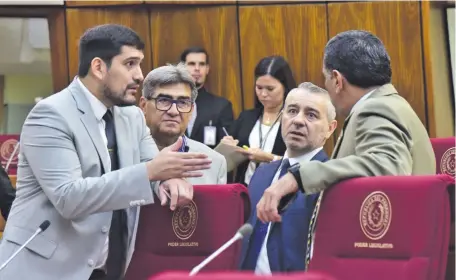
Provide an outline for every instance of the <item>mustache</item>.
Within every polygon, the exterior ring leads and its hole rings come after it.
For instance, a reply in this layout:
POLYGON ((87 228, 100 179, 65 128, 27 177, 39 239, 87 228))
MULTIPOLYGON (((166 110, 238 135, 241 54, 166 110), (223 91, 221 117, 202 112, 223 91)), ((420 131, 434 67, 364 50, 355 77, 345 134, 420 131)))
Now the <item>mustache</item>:
POLYGON ((139 81, 141 80, 135 80, 134 83, 131 83, 127 85, 127 89, 135 89, 139 87, 141 82, 139 81))

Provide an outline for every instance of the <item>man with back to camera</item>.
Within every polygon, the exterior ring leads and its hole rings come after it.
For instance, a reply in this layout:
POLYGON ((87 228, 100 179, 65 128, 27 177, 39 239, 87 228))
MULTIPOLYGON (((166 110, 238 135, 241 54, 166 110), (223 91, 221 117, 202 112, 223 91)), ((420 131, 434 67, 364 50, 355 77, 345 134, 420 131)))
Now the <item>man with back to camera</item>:
POLYGON ((233 115, 232 104, 229 100, 215 95, 211 93, 204 87, 209 70, 209 56, 206 50, 200 47, 190 47, 182 52, 180 59, 185 64, 193 79, 198 90, 193 112, 188 124, 186 134, 189 138, 205 144, 212 148, 216 147, 222 138, 226 135, 223 129, 224 128, 228 131, 230 126, 234 119, 233 115))
POLYGON ((294 200, 283 213, 282 223, 263 223, 257 219, 255 208, 265 189, 282 175, 286 173, 289 167, 299 162, 318 161, 324 162, 329 159, 323 149, 326 140, 330 138, 337 125, 335 118, 336 113, 327 91, 311 83, 307 82, 301 84, 296 88, 290 91, 285 101, 281 123, 282 135, 287 149, 282 160, 260 165, 255 172, 249 185, 249 193, 251 201, 251 214, 248 222, 254 226, 254 231, 249 238, 244 239, 240 264, 241 270, 253 270, 257 274, 270 274, 276 272, 304 271, 305 267, 305 257, 309 222, 318 196, 314 194, 308 196, 298 193, 294 200))
POLYGON ((17 196, 10 213, 0 248, 0 263, 5 262, 35 231, 44 220, 50 220, 49 228, 37 236, 4 270, 0 271, 0 279, 18 280, 37 279, 43 280, 122 279, 133 254, 140 205, 154 203, 154 191, 158 193, 162 205, 167 204, 166 192, 171 192, 170 209, 192 200, 193 190, 190 184, 179 178, 201 176, 201 171, 210 167, 210 161, 205 154, 176 152, 182 144, 181 140, 159 153, 151 137, 141 110, 135 106, 136 101, 135 94, 143 78, 140 63, 143 59, 144 44, 134 31, 121 25, 107 24, 88 29, 82 36, 79 43, 79 74, 67 88, 37 103, 26 119, 22 129, 18 169, 17 196))
POLYGON ((225 157, 203 144, 194 140, 190 139, 184 135, 187 126, 194 108, 194 103, 197 93, 197 89, 191 76, 183 63, 176 66, 172 65, 161 66, 151 71, 146 77, 143 84, 142 96, 140 100, 140 105, 145 117, 152 136, 160 150, 171 145, 181 138, 187 147, 189 152, 198 152, 206 154, 212 161, 211 168, 203 171, 203 177, 188 178, 187 181, 193 185, 216 184, 226 184, 227 178, 227 166, 225 157))
MULTIPOLYGON (((323 63, 323 73, 325 77, 325 86, 329 93, 338 113, 346 119, 330 160, 324 163, 314 161, 301 164, 289 169, 289 173, 273 184, 267 189, 257 206, 258 219, 265 222, 282 220, 277 208, 282 197, 300 191, 308 195, 322 191, 345 179, 359 177, 397 175, 428 175, 435 174, 435 156, 426 129, 408 102, 398 94, 391 82, 392 73, 389 56, 381 40, 367 31, 353 30, 340 33, 331 39, 325 47, 323 63)), ((315 226, 315 220, 322 197, 320 194, 311 222, 311 234, 315 226)), ((311 257, 312 250, 308 250, 307 263, 311 257)))

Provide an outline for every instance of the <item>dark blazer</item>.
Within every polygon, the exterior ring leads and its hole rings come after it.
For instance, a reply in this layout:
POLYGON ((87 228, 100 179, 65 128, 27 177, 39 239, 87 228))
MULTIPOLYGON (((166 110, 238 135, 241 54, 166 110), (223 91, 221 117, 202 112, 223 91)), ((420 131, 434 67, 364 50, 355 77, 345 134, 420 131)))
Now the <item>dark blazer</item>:
POLYGON ((15 198, 15 190, 12 185, 8 175, 6 171, 5 171, 3 167, 0 167, 0 207, 1 213, 5 220, 7 220, 12 204, 15 198))
MULTIPOLYGON (((249 137, 251 132, 257 121, 260 117, 263 111, 261 107, 248 110, 242 111, 237 119, 233 123, 230 130, 230 135, 235 139, 239 140, 238 146, 242 147, 244 145, 249 146, 249 137)), ((232 183, 240 183, 244 184, 244 180, 245 174, 247 170, 249 161, 245 161, 238 166, 236 172, 235 179, 232 175, 228 177, 228 181, 232 183)), ((273 148, 272 153, 276 155, 283 156, 285 152, 286 147, 281 134, 281 125, 276 136, 275 141, 273 148)))
MULTIPOLYGON (((282 215, 282 222, 273 224, 269 236, 267 243, 267 248, 270 267, 272 272, 280 272, 303 271, 305 268, 305 260, 307 244, 307 238, 310 220, 319 194, 306 195, 300 192, 298 192, 297 197, 282 215)), ((257 219, 256 206, 264 193, 265 189, 269 187, 282 161, 275 161, 271 163, 260 165, 257 169, 252 178, 249 187, 249 194, 251 202, 251 215, 248 222, 254 226, 254 231, 258 229, 258 225, 262 222, 257 219)), ((249 250, 250 242, 250 238, 245 238, 243 242, 240 264, 240 270, 254 270, 255 268, 246 267, 246 257, 249 250)), ((312 158, 312 160, 324 162, 328 160, 328 155, 322 150, 312 158)), ((256 235, 252 232, 251 237, 256 235)))
POLYGON ((216 96, 210 93, 203 87, 198 92, 198 96, 196 100, 197 116, 190 136, 187 137, 199 142, 204 143, 204 127, 209 125, 211 120, 213 126, 217 128, 216 146, 208 146, 212 148, 216 147, 225 134, 222 128, 223 126, 228 132, 234 119, 233 114, 232 103, 223 97, 216 96))

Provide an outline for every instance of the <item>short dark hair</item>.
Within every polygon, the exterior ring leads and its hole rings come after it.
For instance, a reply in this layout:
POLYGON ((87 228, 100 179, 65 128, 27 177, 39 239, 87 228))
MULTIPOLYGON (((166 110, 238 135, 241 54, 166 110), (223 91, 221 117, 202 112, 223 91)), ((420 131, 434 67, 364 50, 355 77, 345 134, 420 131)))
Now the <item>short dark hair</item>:
POLYGON ((206 64, 209 64, 209 56, 207 51, 202 47, 197 46, 193 46, 186 49, 181 53, 180 57, 180 61, 182 62, 186 62, 186 57, 187 59, 188 54, 195 53, 204 53, 206 56, 206 64))
MULTIPOLYGON (((259 61, 255 68, 254 74, 255 76, 255 80, 262 76, 269 75, 273 77, 279 81, 283 85, 284 89, 284 101, 288 94, 292 89, 298 87, 293 75, 291 68, 286 60, 281 56, 274 55, 274 56, 265 57, 259 61)), ((263 106, 255 93, 255 108, 263 108, 263 106)))
POLYGON ((327 71, 337 70, 345 77, 350 84, 363 88, 368 88, 374 86, 380 86, 391 82, 392 72, 390 62, 390 58, 385 47, 380 39, 371 33, 363 30, 351 30, 340 33, 331 39, 326 45, 324 55, 324 66, 327 71))
POLYGON ((80 77, 84 77, 88 74, 92 60, 96 57, 101 58, 109 67, 112 61, 112 58, 120 54, 122 46, 128 46, 135 47, 139 50, 144 50, 144 43, 136 32, 125 26, 114 24, 97 25, 89 29, 81 36, 79 43, 79 63, 78 74, 80 77))

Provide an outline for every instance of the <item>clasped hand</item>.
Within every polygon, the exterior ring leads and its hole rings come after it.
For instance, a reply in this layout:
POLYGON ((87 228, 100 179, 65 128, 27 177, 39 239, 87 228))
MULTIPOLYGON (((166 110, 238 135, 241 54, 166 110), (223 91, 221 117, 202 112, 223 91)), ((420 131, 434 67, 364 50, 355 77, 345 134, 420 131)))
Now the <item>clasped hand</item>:
POLYGON ((184 179, 186 178, 195 177, 199 177, 203 176, 202 170, 209 169, 212 161, 208 158, 206 154, 186 152, 178 152, 178 151, 182 145, 182 138, 172 145, 161 150, 154 159, 146 163, 148 177, 150 181, 161 182, 158 188, 158 195, 163 206, 168 202, 168 193, 169 191, 170 207, 173 211, 177 206, 184 205, 193 199, 193 186, 184 179))

